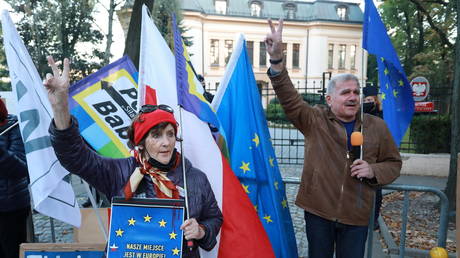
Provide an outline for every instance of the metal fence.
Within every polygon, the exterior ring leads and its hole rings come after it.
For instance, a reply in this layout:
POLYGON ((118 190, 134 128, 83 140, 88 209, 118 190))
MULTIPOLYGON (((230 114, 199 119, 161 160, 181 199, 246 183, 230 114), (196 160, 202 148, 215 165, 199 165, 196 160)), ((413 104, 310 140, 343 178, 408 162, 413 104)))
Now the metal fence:
MULTIPOLYGON (((272 143, 276 153, 279 164, 303 164, 304 144, 304 136, 297 130, 293 126, 285 117, 284 112, 279 104, 275 93, 270 85, 263 81, 257 81, 261 98, 262 104, 265 110, 271 136, 272 143)), ((319 104, 325 104, 325 97, 327 84, 332 74, 328 72, 324 72, 321 79, 313 80, 309 80, 308 83, 302 83, 298 80, 294 80, 294 86, 307 102, 312 105, 319 104)), ((415 116, 421 116, 425 115, 438 116, 449 113, 451 100, 451 87, 432 87, 427 101, 433 101, 435 108, 435 112, 427 113, 416 113, 415 116)), ((400 145, 400 152, 415 153, 416 149, 414 139, 413 128, 410 127, 400 145)), ((217 86, 207 84, 207 90, 214 93, 217 86)))
MULTIPOLYGON (((392 184, 381 187, 385 190, 390 190, 401 191, 404 193, 403 206, 401 213, 401 224, 400 241, 399 246, 396 245, 385 224, 382 218, 379 216, 379 224, 381 227, 382 236, 388 247, 388 255, 397 255, 400 257, 405 257, 405 255, 412 256, 424 256, 428 257, 429 251, 425 250, 406 248, 406 236, 409 216, 408 215, 410 199, 409 194, 411 191, 422 192, 428 192, 436 194, 440 200, 440 215, 439 228, 437 234, 437 246, 445 248, 446 244, 448 223, 448 200, 445 194, 437 188, 424 186, 420 186, 396 184, 392 184)), ((374 212, 371 212, 371 216, 369 226, 369 230, 367 244, 367 257, 371 258, 373 253, 373 240, 374 216, 374 212)), ((296 185, 300 184, 300 179, 295 177, 282 178, 285 185, 296 185)), ((290 205, 291 213, 292 215, 292 208, 290 205)))

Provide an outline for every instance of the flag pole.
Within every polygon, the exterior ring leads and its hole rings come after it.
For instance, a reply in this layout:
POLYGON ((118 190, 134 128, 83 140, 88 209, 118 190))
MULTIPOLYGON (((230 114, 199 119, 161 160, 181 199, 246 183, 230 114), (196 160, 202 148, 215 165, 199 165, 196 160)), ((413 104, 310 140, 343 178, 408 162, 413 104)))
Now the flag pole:
POLYGON ((0 136, 7 132, 20 123, 18 122, 20 121, 16 121, 14 124, 4 130, 5 131, 0 132, 0 136))
MULTIPOLYGON (((364 68, 364 48, 362 48, 361 57, 362 60, 361 61, 362 70, 361 72, 362 84, 360 92, 360 106, 361 106, 360 110, 361 127, 360 129, 361 133, 363 136, 364 138, 363 129, 364 118, 363 103, 364 97, 363 88, 365 87, 364 68)), ((364 144, 362 144, 360 150, 360 158, 362 161, 363 157, 363 148, 364 144)))
MULTIPOLYGON (((184 187, 184 197, 185 201, 186 217, 187 221, 190 217, 189 207, 188 198, 188 188, 186 175, 185 164, 185 158, 183 144, 183 129, 181 129, 180 132, 180 139, 179 139, 181 155, 182 168, 184 187)), ((182 115, 182 106, 179 105, 179 117, 180 125, 184 128, 183 124, 182 115)), ((193 248, 193 244, 194 246, 193 240, 187 240, 187 246, 190 250, 190 252, 193 248)))

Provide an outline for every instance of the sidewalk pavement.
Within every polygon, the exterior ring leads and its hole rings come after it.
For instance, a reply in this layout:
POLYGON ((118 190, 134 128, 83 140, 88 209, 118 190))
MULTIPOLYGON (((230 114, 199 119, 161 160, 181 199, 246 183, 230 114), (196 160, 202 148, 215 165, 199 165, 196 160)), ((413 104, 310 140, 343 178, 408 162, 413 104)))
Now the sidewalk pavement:
MULTIPOLYGON (((305 224, 303 214, 303 210, 294 205, 294 201, 297 193, 298 185, 287 185, 286 191, 297 240, 297 245, 299 253, 299 257, 307 257, 308 249, 305 231, 305 224)), ((444 189, 448 178, 428 176, 418 176, 402 175, 393 183, 397 184, 420 185, 435 187, 439 189, 444 189)), ((52 242, 50 222, 49 218, 40 214, 34 214, 34 224, 36 240, 38 242, 52 242)), ((69 225, 56 220, 54 220, 56 242, 66 243, 73 242, 73 228, 69 225)), ((374 230, 373 239, 373 248, 372 257, 377 258, 390 257, 384 253, 380 241, 380 234, 374 230)), ((74 187, 76 195, 80 204, 82 204, 86 199, 86 193, 80 179, 76 176, 72 176, 72 183, 74 187)), ((284 177, 299 177, 301 172, 301 166, 282 166, 281 170, 284 177)))

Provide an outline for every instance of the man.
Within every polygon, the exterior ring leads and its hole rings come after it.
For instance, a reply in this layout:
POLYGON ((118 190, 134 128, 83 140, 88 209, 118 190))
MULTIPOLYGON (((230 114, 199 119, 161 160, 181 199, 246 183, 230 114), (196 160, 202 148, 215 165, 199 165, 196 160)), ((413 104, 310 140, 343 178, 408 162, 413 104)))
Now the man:
POLYGON ((208 102, 211 103, 213 101, 214 95, 207 91, 206 90, 206 83, 204 77, 198 73, 197 78, 201 84, 203 88, 204 92, 203 95, 208 102))
POLYGON ((30 199, 28 188, 29 179, 23 142, 21 138, 17 117, 12 115, 9 115, 6 106, 0 98, 0 257, 9 258, 15 258, 19 257, 19 244, 26 242, 27 236, 27 219, 31 212, 30 199))
POLYGON ((268 73, 274 89, 288 118, 305 137, 305 151, 303 171, 296 204, 305 210, 306 229, 308 244, 309 257, 333 257, 335 251, 337 258, 346 257, 355 258, 364 256, 365 245, 374 196, 374 187, 390 183, 399 176, 402 163, 398 150, 384 121, 377 117, 365 114, 362 121, 360 115, 359 83, 355 75, 343 74, 333 77, 329 83, 326 98, 328 106, 318 105, 313 107, 306 103, 295 89, 283 64, 282 29, 282 19, 276 29, 269 19, 270 32, 265 41, 271 64, 268 73), (352 155, 353 149, 350 143, 350 136, 353 131, 360 131, 362 126, 364 135, 363 158, 352 155))

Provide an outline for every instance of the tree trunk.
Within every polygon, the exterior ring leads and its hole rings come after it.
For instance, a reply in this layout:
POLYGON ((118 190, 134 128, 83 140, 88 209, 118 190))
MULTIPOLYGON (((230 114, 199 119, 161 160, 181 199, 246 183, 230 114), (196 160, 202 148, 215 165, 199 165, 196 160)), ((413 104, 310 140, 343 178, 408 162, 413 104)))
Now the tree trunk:
MULTIPOLYGON (((457 155, 460 151, 460 42, 460 19, 457 19, 457 32, 456 43, 455 66, 455 70, 453 90, 452 97, 452 110, 451 133, 451 145, 450 166, 448 180, 445 192, 449 200, 449 210, 455 210, 456 206, 456 197, 457 165, 457 161, 458 157, 457 155)), ((457 7, 457 17, 459 17, 460 11, 460 3, 457 7)))
POLYGON ((113 35, 112 31, 113 27, 113 21, 114 11, 116 6, 115 4, 115 0, 110 0, 110 4, 108 12, 108 32, 107 36, 106 49, 104 55, 104 61, 103 59, 104 66, 108 64, 109 64, 110 59, 111 55, 110 49, 113 42, 113 35))
POLYGON ((131 59, 138 70, 139 68, 139 63, 140 41, 141 26, 142 16, 142 5, 144 4, 147 6, 148 10, 152 10, 154 2, 154 0, 135 0, 132 11, 131 16, 129 27, 126 39, 125 46, 124 55, 128 55, 131 59))

